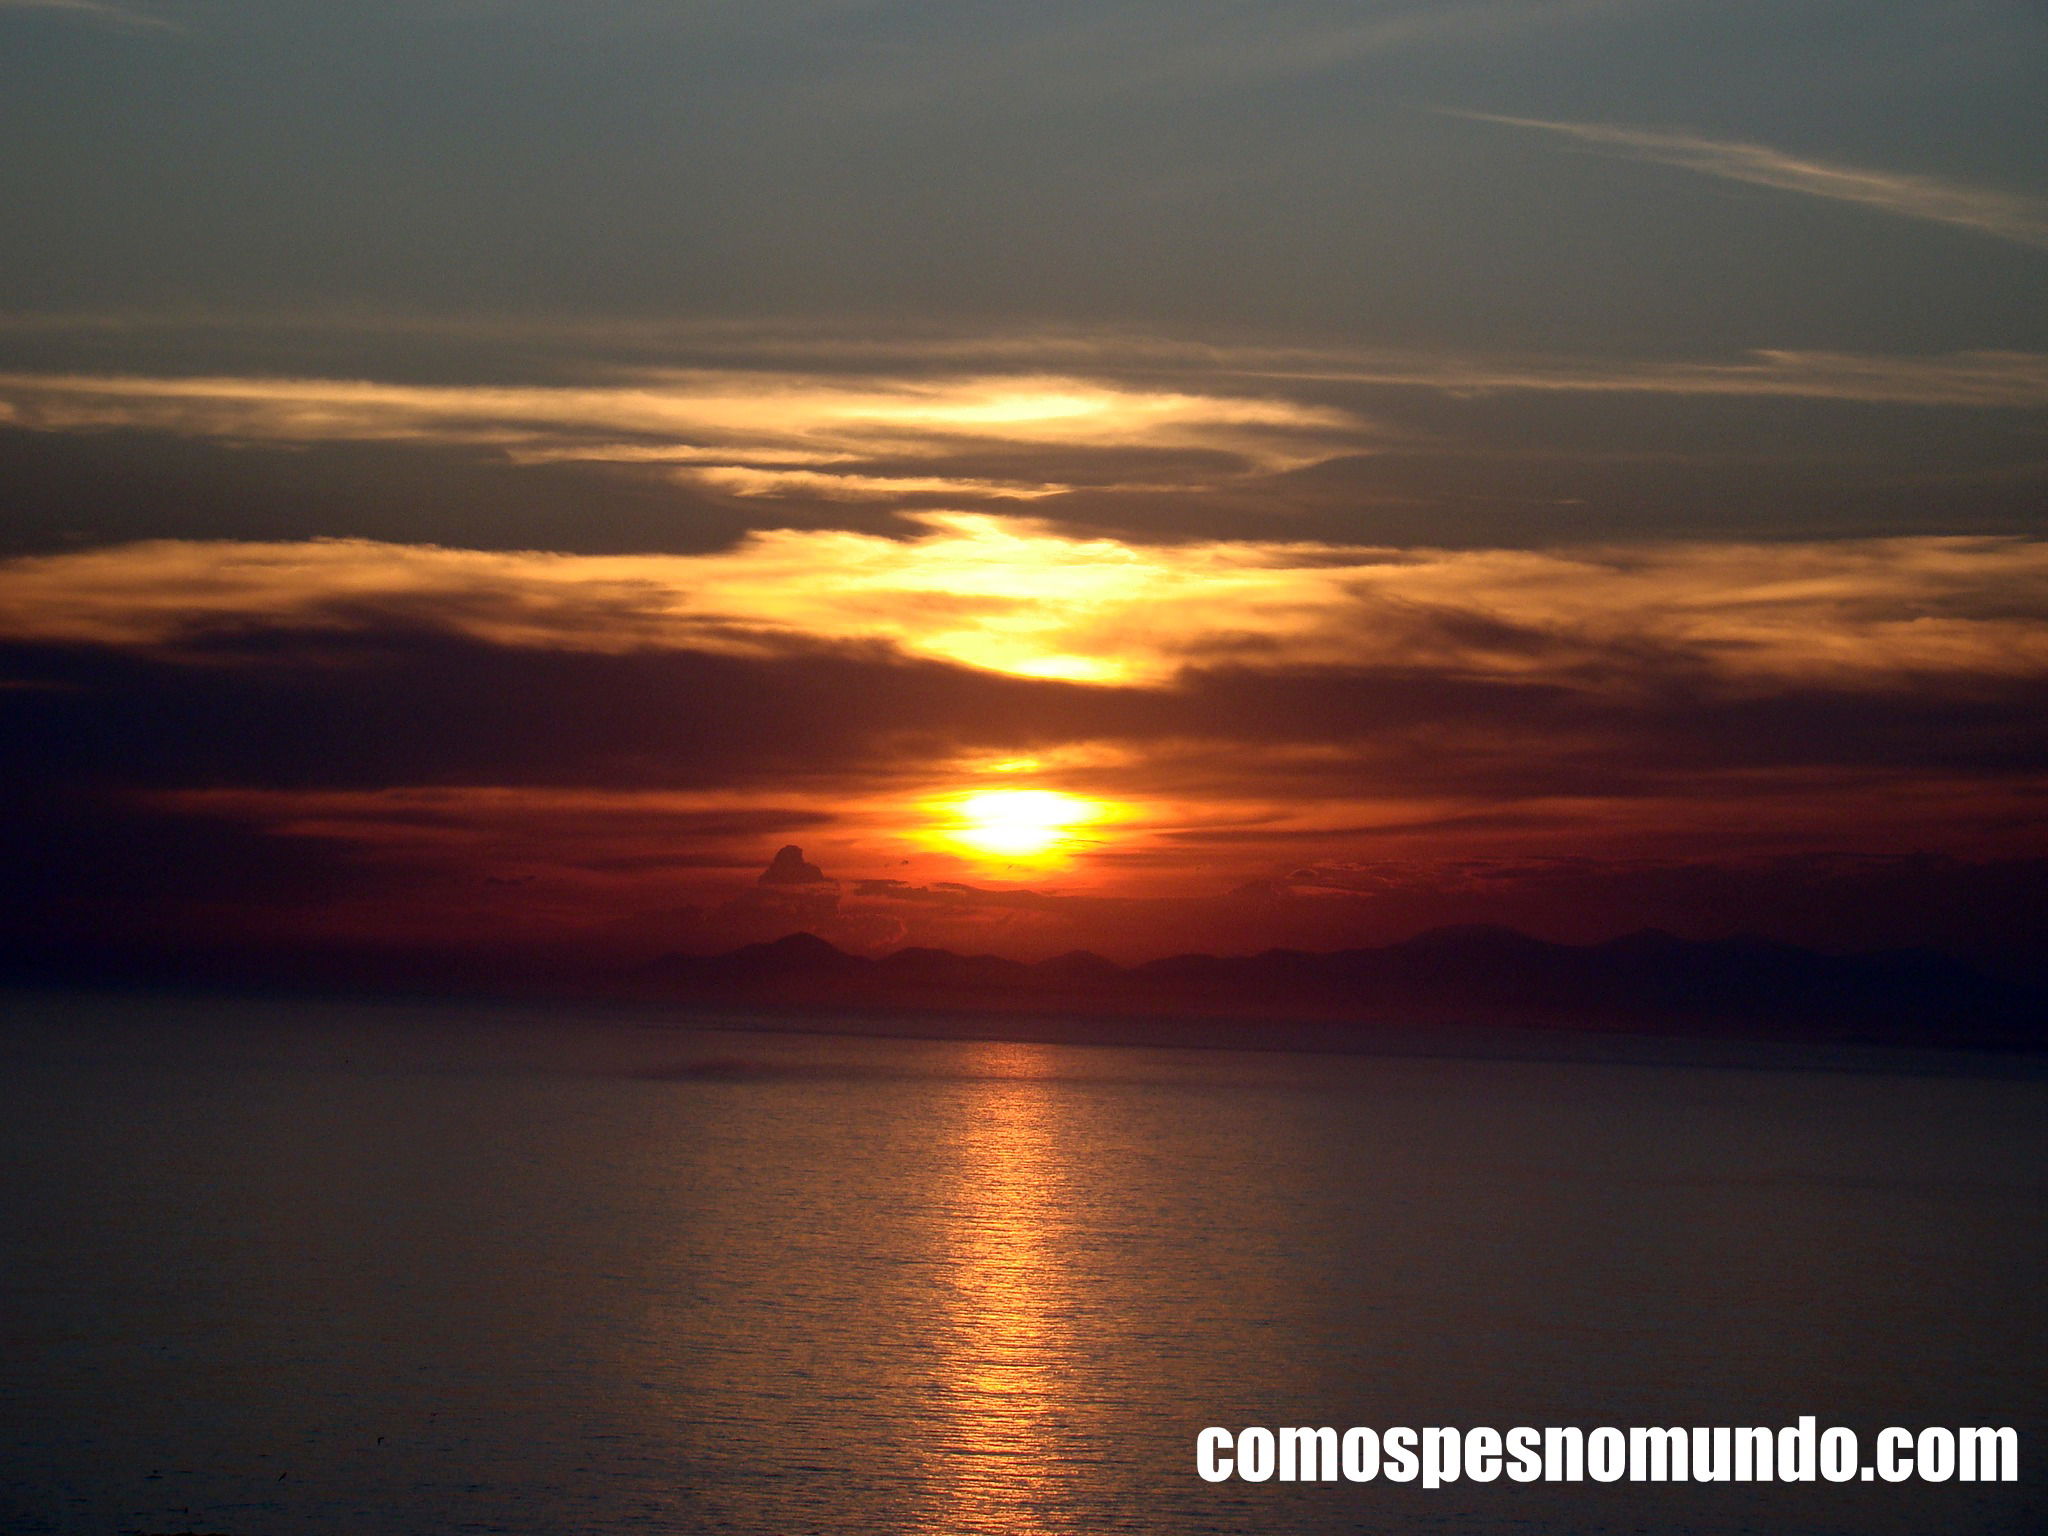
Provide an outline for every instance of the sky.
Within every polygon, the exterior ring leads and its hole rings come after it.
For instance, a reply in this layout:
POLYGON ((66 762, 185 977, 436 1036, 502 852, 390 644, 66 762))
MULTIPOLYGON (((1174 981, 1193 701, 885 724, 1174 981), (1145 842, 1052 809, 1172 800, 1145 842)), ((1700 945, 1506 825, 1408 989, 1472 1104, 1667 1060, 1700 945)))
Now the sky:
POLYGON ((1580 943, 1648 927, 1851 949, 1908 944, 2038 971, 2048 886, 2048 12, 1998 0, 951 0, 0 0, 0 774, 0 952, 12 967, 403 980, 520 967, 590 977, 805 929, 867 954, 916 943, 1034 958, 1082 947, 1116 957, 1385 943, 1443 923, 1493 922, 1580 943))

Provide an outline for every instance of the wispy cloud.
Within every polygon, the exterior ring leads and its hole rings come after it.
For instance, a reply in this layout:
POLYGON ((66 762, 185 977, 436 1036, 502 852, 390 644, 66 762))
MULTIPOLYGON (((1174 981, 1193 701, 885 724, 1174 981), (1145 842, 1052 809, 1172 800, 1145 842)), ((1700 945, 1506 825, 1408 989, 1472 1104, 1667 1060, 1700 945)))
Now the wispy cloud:
MULTIPOLYGON (((1953 409, 2037 409, 2048 405, 2048 354, 1984 351, 1917 357, 1781 349, 1714 362, 1495 356, 1278 346, 1080 332, 874 337, 721 328, 700 335, 681 328, 669 340, 678 351, 758 365, 621 369, 586 384, 428 385, 312 377, 0 374, 0 424, 40 431, 148 430, 229 443, 389 442, 495 453, 524 464, 576 462, 630 465, 731 496, 974 506, 1022 502, 1078 490, 1211 491, 1409 442, 1413 437, 1328 399, 1331 387, 1473 395, 1528 393, 1780 398, 1953 409)), ((602 345, 571 331, 567 346, 602 345)))
POLYGON ((987 108, 1019 103, 1041 110, 1048 101, 1079 103, 1143 95, 1172 97, 1263 85, 1274 81, 1342 69, 1373 57, 1435 48, 1477 46, 1641 7, 1645 0, 1410 0, 1341 9, 1335 16, 1327 7, 1184 0, 1138 3, 1083 8, 1076 20, 1041 24, 1024 9, 1009 14, 1027 19, 947 44, 901 42, 885 56, 862 55, 858 65, 810 90, 813 101, 885 109, 941 98, 987 108))
POLYGON ((1869 207, 1894 215, 1955 226, 2032 247, 2048 249, 2048 199, 1923 176, 1868 169, 1797 157, 1763 145, 1710 139, 1690 134, 1613 125, 1568 122, 1458 111, 1447 115, 1561 135, 1624 156, 1677 167, 1724 179, 1869 207))
POLYGON ((0 10, 11 9, 53 11, 124 27, 182 31, 176 22, 156 15, 96 0, 0 0, 0 10))
POLYGON ((1006 500, 1058 493, 1078 474, 1095 484, 1126 485, 1134 469, 1183 487, 1301 467, 1358 451, 1373 438, 1370 424, 1342 409, 1256 394, 1137 386, 1063 375, 887 376, 699 369, 644 371, 628 382, 579 386, 425 386, 324 379, 0 375, 0 421, 41 430, 148 429, 233 442, 387 441, 492 448, 518 460, 664 463, 676 477, 755 497, 790 492, 856 500, 926 493, 1006 500), (972 466, 985 460, 1028 463, 1023 474, 991 475, 972 466))
POLYGON ((1936 407, 2027 408, 2048 405, 2048 354, 1980 350, 1929 357, 1907 357, 1765 348, 1727 362, 1639 362, 1590 359, 1447 357, 1328 353, 1246 355, 1235 370, 1251 377, 1419 387, 1461 394, 1506 391, 1616 393, 1797 398, 1936 407))

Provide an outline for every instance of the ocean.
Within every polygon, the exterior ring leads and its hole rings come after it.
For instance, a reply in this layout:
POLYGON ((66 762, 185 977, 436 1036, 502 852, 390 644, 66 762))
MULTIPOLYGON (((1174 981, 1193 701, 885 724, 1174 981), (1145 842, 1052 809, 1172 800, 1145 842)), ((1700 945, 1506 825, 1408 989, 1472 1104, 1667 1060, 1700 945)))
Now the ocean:
POLYGON ((1339 1055, 888 1038, 720 1027, 734 1022, 447 1005, 14 995, 0 1035, 5 1260, 0 1276, 0 1528, 10 1533, 437 1536, 441 1533, 850 1533, 1586 1536, 1964 1536, 2048 1528, 2039 1457, 2048 1420, 2048 1092, 2031 1063, 1727 1049, 1711 1064, 1648 1043, 1628 1061, 1553 1052, 1339 1055), (1195 1475, 1195 1436, 1206 1426, 1788 1425, 1805 1413, 1872 1438, 1883 1426, 2016 1426, 2022 1481, 1787 1484, 1208 1482, 1195 1475))

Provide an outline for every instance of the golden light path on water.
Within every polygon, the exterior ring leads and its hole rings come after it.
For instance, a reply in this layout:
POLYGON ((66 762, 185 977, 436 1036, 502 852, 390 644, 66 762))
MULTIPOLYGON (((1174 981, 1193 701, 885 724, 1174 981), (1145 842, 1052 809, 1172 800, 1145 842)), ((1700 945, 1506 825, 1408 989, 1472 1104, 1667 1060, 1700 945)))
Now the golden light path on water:
POLYGON ((1075 1298, 1062 1251, 1067 1202, 1062 1188, 1068 1168, 1055 1099, 1044 1078, 1046 1047, 993 1042, 978 1049, 977 1066, 987 1074, 969 1111, 953 1121, 947 1149, 955 1178, 941 1251, 943 1313, 935 1340, 943 1422, 931 1441, 933 1482, 945 1489, 947 1531, 1009 1536, 1045 1530, 1072 1468, 1061 1468, 1072 1411, 1072 1348, 1067 1319, 1075 1298))

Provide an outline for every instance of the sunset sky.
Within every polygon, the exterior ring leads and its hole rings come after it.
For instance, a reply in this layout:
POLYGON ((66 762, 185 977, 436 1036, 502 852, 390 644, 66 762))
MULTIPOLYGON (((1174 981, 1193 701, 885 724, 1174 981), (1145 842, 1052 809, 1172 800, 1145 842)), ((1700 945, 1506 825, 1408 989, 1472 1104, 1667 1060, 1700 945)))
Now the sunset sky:
POLYGON ((2033 0, 958 0, 0 0, 0 824, 9 965, 412 978, 448 961, 613 969, 807 929, 867 954, 917 943, 1035 958, 1082 946, 1114 957, 1383 943, 1444 922, 1492 922, 1581 942, 1655 925, 1697 938, 1747 932, 1833 949, 1922 944, 2006 968, 2039 963, 2048 885, 2048 14, 2033 0), (787 843, 816 869, 758 879, 787 843))

